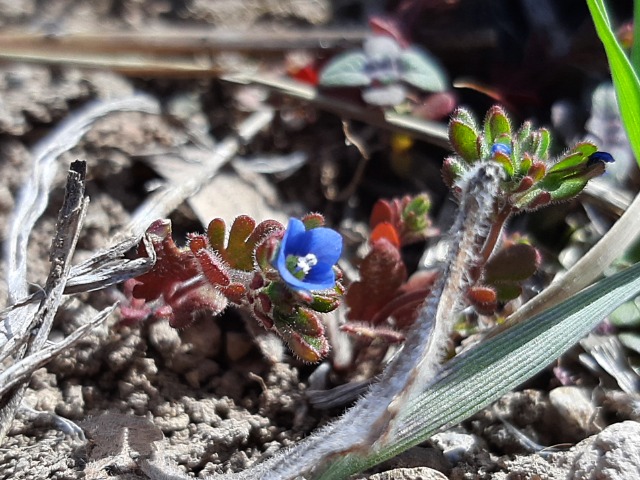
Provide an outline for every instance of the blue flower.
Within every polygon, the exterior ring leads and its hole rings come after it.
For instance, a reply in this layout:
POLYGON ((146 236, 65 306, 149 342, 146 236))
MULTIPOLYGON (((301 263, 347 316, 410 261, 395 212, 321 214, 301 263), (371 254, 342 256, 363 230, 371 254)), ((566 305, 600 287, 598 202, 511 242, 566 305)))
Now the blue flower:
POLYGON ((342 238, 340 234, 332 229, 320 227, 307 230, 303 222, 294 218, 290 218, 287 228, 276 258, 274 264, 284 282, 292 289, 298 291, 306 291, 325 290, 334 287, 336 281, 333 267, 337 262, 342 252, 342 238))

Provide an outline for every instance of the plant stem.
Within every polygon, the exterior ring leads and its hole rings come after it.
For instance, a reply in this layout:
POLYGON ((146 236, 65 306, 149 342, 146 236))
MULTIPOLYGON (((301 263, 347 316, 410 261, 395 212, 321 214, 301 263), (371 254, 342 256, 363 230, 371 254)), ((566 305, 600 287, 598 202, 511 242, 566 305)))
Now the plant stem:
POLYGON ((510 207, 506 207, 499 211, 491 226, 491 229, 487 238, 484 246, 480 255, 483 264, 486 262, 494 251, 503 228, 506 221, 514 210, 510 207))

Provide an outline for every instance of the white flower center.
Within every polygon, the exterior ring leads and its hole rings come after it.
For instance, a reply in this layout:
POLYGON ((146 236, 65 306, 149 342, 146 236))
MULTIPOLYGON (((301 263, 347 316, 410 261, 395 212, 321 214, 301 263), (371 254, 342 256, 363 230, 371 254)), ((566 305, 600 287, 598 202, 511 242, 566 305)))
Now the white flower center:
POLYGON ((303 257, 298 257, 296 265, 298 271, 302 271, 306 276, 313 267, 318 264, 318 259, 313 253, 309 253, 303 257))

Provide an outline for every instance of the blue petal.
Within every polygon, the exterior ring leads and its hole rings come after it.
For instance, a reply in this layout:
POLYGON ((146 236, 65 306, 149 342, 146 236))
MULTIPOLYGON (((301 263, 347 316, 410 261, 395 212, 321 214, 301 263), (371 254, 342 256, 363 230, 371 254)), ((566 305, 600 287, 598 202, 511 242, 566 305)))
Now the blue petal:
MULTIPOLYGON (((282 242, 281 252, 286 251, 284 255, 285 259, 287 255, 292 254, 301 255, 305 247, 305 243, 306 229, 302 221, 295 218, 290 218, 282 242)), ((308 253, 307 250, 304 254, 308 253)))
POLYGON ((598 162, 611 163, 615 161, 614 157, 610 153, 602 151, 596 151, 588 157, 587 166, 591 166, 598 162))
POLYGON ((332 266, 339 260, 342 249, 342 236, 337 232, 331 229, 321 227, 307 231, 305 240, 306 244, 304 253, 313 253, 317 258, 319 264, 328 264, 332 266))
POLYGON ((295 277, 285 266, 283 269, 278 268, 279 273, 284 282, 291 288, 295 290, 309 291, 324 290, 334 287, 335 283, 335 275, 332 268, 321 270, 317 273, 315 273, 317 266, 312 269, 305 279, 301 280, 295 277))
POLYGON ((322 288, 330 288, 334 286, 335 282, 335 275, 332 265, 325 266, 318 265, 314 267, 304 279, 305 283, 310 284, 319 284, 328 285, 322 288))
POLYGON ((304 235, 305 229, 304 224, 300 221, 291 217, 281 243, 277 256, 274 263, 276 268, 285 281, 285 282, 289 283, 287 276, 295 278, 288 270, 286 267, 286 258, 289 253, 287 250, 287 246, 293 242, 291 240, 304 235))

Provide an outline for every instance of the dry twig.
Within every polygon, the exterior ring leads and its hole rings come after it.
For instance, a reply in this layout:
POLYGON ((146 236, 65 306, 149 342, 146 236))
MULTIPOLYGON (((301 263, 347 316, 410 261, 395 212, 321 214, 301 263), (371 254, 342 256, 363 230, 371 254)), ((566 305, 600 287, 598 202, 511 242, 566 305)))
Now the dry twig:
POLYGON ((248 73, 225 76, 221 79, 236 84, 261 86, 275 93, 303 101, 308 105, 336 114, 339 118, 357 120, 383 129, 403 133, 415 138, 446 148, 450 147, 446 125, 441 123, 419 119, 408 115, 401 115, 390 111, 382 112, 367 106, 361 106, 324 95, 311 86, 287 78, 270 78, 263 75, 248 73))
POLYGON ((41 33, 7 32, 0 34, 0 59, 16 61, 78 66, 92 68, 105 68, 128 75, 163 76, 175 77, 188 76, 217 76, 223 73, 216 64, 214 56, 222 52, 237 52, 260 55, 261 59, 270 53, 282 59, 282 51, 304 49, 325 50, 354 47, 360 44, 368 33, 368 29, 329 30, 325 29, 269 31, 238 31, 203 29, 158 28, 137 32, 116 31, 112 32, 47 34, 41 33))
MULTIPOLYGON (((19 377, 5 379, 6 384, 0 381, 0 443, 6 434, 22 399, 27 385, 25 377, 39 365, 51 359, 41 352, 47 341, 53 322, 54 317, 60 305, 70 269, 70 260, 73 255, 88 203, 88 198, 84 196, 86 167, 86 163, 77 161, 72 164, 69 172, 63 205, 60 211, 55 235, 50 252, 51 269, 44 290, 44 297, 38 307, 36 314, 30 318, 27 327, 19 338, 15 360, 24 360, 21 364, 22 372, 19 377)), ((10 368, 4 376, 9 377, 13 373, 10 368)))

